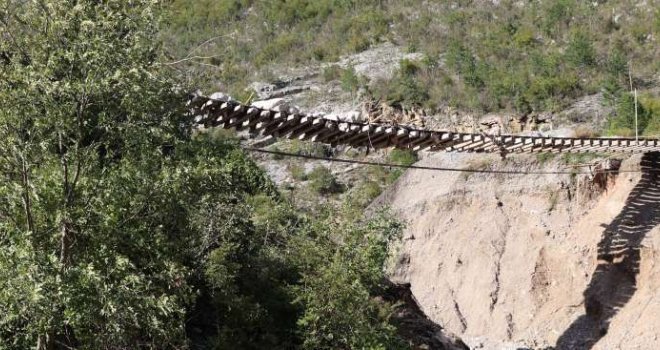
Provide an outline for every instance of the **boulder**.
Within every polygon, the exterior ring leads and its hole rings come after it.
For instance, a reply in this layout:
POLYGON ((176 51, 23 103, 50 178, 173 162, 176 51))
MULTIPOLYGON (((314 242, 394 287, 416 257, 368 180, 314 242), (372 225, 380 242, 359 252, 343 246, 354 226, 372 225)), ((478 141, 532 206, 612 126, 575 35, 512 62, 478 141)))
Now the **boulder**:
POLYGON ((252 106, 262 109, 264 109, 275 110, 277 106, 278 107, 284 105, 287 107, 289 106, 283 98, 274 98, 276 99, 271 99, 259 101, 252 102, 252 106))
POLYGON ((229 101, 233 101, 233 98, 230 96, 226 94, 219 92, 215 92, 210 95, 209 98, 213 100, 217 100, 225 102, 229 101))

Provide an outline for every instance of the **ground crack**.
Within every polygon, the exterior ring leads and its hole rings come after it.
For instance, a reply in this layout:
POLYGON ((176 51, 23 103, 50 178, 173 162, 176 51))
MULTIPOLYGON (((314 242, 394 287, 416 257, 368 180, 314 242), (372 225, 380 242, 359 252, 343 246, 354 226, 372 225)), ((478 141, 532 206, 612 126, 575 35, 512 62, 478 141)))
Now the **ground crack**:
POLYGON ((465 332, 467 329, 467 322, 463 314, 455 297, 455 293, 453 289, 450 288, 450 292, 452 299, 452 301, 454 306, 454 310, 461 324, 461 333, 465 332))
POLYGON ((491 242, 496 254, 494 282, 495 285, 493 291, 490 293, 491 303, 489 308, 491 313, 493 312, 496 305, 499 299, 500 285, 501 261, 506 249, 507 238, 507 234, 510 228, 509 218, 507 216, 501 206, 498 205, 498 209, 501 215, 504 219, 504 225, 498 225, 500 232, 500 236, 498 241, 491 242))

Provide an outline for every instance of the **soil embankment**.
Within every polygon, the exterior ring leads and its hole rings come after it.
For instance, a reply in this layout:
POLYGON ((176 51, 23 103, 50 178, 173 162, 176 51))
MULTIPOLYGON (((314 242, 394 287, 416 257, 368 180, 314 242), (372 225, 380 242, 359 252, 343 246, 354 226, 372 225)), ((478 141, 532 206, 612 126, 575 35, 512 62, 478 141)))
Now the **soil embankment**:
MULTIPOLYGON (((475 174, 418 170, 410 171, 376 201, 375 206, 387 205, 408 224, 392 275, 393 282, 410 283, 413 296, 430 319, 459 336, 472 348, 498 349, 539 348, 551 347, 577 349, 648 349, 657 345, 660 333, 660 300, 656 296, 660 283, 660 269, 655 262, 660 253, 660 186, 657 173, 648 170, 660 167, 660 155, 630 157, 621 164, 621 170, 639 170, 604 179, 581 175, 529 175, 475 174)), ((481 155, 435 154, 421 160, 422 165, 480 169, 549 171, 562 169, 559 158, 540 165, 536 157, 520 157, 501 162, 499 158, 481 155)))

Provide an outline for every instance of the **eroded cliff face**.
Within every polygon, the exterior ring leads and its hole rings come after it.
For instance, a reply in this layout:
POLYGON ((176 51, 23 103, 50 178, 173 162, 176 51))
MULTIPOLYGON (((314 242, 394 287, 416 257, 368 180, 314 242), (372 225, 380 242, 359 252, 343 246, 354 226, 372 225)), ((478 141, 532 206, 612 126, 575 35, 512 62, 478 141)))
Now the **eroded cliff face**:
MULTIPOLYGON (((422 309, 431 319, 462 338, 472 348, 500 349, 539 348, 651 349, 660 344, 660 268, 656 262, 660 257, 660 188, 657 173, 646 171, 650 167, 660 167, 660 157, 656 154, 627 158, 621 166, 622 174, 606 179, 593 179, 586 175, 527 175, 473 174, 419 170, 410 171, 376 201, 375 206, 389 205, 397 215, 408 223, 392 274, 392 280, 398 283, 410 283, 412 292, 422 309), (644 172, 624 172, 628 170, 640 170, 644 172)), ((483 169, 550 171, 563 168, 558 159, 542 165, 532 156, 503 161, 483 155, 435 154, 422 159, 422 165, 483 169)))

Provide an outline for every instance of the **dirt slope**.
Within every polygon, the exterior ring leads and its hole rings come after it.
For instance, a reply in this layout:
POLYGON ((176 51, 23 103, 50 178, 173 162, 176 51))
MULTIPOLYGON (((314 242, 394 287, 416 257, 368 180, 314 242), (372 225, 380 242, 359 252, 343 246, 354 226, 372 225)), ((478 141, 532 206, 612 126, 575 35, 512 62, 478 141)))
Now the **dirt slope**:
MULTIPOLYGON (((404 175, 390 190, 382 195, 373 206, 388 205, 402 218, 409 222, 392 276, 396 283, 410 283, 412 292, 422 309, 431 319, 462 338, 471 348, 506 349, 555 347, 569 349, 650 349, 660 347, 660 291, 660 267, 655 266, 660 253, 660 187, 657 174, 625 173, 596 185, 585 175, 530 175, 526 176, 458 173, 414 170, 404 175)), ((561 166, 558 159, 539 166, 535 157, 518 158, 504 162, 482 155, 434 154, 422 160, 420 164, 437 166, 529 170, 558 170, 561 166)), ((660 155, 636 156, 622 162, 622 170, 660 167, 660 155)))

